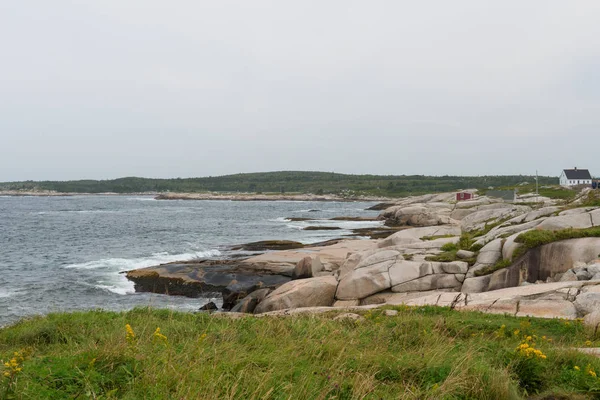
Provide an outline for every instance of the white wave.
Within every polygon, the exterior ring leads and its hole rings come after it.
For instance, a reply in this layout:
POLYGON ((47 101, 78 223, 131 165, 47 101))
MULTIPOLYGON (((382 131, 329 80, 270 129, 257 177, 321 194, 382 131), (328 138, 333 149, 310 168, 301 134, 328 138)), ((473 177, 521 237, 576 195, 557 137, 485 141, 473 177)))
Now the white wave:
POLYGON ((298 224, 286 224, 286 227, 298 230, 302 230, 306 227, 298 224))
POLYGON ((191 253, 177 254, 172 254, 165 252, 155 253, 148 257, 128 259, 122 258, 112 258, 89 261, 91 262, 64 265, 63 268, 70 269, 84 269, 88 270, 97 269, 101 269, 121 272, 133 269, 144 268, 170 262, 181 261, 186 261, 201 258, 218 256, 222 253, 218 250, 214 249, 212 250, 195 252, 191 253))
POLYGON ((159 201, 152 197, 127 197, 129 198, 125 198, 129 201, 159 201))
POLYGON ((18 290, 2 288, 0 288, 0 298, 8 298, 13 296, 19 292, 18 290))
POLYGON ((33 214, 40 215, 53 215, 74 214, 109 214, 118 213, 122 211, 116 210, 59 210, 57 211, 48 211, 36 212, 33 214))
POLYGON ((383 226, 383 221, 344 221, 322 220, 310 220, 308 221, 296 221, 286 224, 287 227, 295 229, 301 230, 309 226, 326 227, 337 227, 343 230, 349 230, 361 228, 366 228, 383 226))
POLYGON ((269 219, 267 220, 270 222, 289 222, 290 220, 289 218, 283 217, 277 217, 279 218, 269 219))
POLYGON ((94 286, 101 289, 109 291, 116 294, 123 295, 135 293, 134 283, 128 280, 124 280, 121 284, 109 285, 105 285, 99 284, 94 286))

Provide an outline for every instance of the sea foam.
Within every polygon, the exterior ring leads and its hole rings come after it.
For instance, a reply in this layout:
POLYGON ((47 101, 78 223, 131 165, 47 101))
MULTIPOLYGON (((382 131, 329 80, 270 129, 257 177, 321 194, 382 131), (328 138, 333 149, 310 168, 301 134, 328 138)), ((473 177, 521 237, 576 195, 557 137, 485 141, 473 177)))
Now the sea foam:
POLYGON ((124 258, 110 258, 91 261, 84 263, 80 263, 64 265, 63 268, 70 269, 106 269, 118 272, 159 265, 160 264, 178 261, 186 261, 209 257, 214 257, 222 254, 219 250, 214 249, 212 250, 195 252, 191 253, 176 254, 172 254, 165 252, 155 253, 150 256, 146 257, 128 259, 124 258))

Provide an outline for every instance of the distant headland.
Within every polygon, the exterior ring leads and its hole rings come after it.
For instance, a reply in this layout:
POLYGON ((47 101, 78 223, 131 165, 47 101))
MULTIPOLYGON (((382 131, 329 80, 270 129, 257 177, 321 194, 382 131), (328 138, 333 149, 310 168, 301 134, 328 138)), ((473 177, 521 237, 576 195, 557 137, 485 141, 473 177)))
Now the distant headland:
MULTIPOLYGON (((326 172, 296 171, 248 173, 211 177, 162 179, 129 177, 108 180, 38 181, 0 182, 0 195, 39 195, 44 196, 86 194, 151 194, 172 197, 171 193, 223 195, 242 196, 265 200, 273 200, 275 195, 287 197, 310 195, 317 198, 325 198, 332 196, 337 199, 400 197, 430 193, 437 193, 467 189, 477 189, 481 192, 493 188, 497 189, 521 186, 528 190, 530 185, 535 182, 535 177, 522 175, 488 176, 435 176, 413 175, 357 175, 326 172)), ((545 177, 539 176, 539 185, 558 184, 558 177, 545 177)))

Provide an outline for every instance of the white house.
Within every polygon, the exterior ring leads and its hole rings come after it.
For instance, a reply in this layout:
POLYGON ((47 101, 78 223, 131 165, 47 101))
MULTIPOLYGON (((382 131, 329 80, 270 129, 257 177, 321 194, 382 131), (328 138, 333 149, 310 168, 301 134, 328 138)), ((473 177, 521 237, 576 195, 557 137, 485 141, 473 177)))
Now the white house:
POLYGON ((572 169, 564 169, 559 179, 560 185, 568 187, 578 185, 592 185, 592 178, 589 171, 586 169, 579 169, 576 167, 572 169))

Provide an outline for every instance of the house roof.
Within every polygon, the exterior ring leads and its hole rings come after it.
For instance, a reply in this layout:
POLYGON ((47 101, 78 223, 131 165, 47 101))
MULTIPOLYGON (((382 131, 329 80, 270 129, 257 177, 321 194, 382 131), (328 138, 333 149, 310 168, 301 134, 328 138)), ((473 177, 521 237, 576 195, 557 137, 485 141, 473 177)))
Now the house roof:
POLYGON ((564 173, 565 173, 567 179, 575 179, 579 180, 586 179, 592 179, 591 175, 587 169, 579 169, 575 168, 577 169, 564 169, 564 173))

